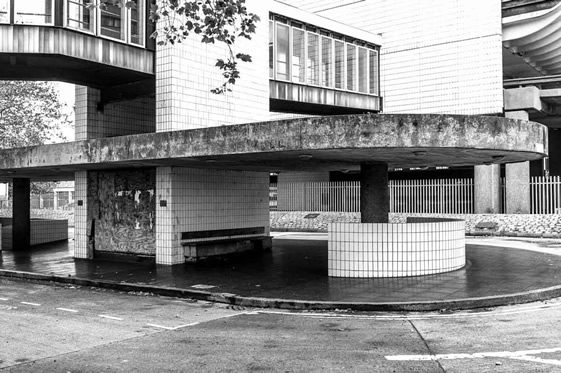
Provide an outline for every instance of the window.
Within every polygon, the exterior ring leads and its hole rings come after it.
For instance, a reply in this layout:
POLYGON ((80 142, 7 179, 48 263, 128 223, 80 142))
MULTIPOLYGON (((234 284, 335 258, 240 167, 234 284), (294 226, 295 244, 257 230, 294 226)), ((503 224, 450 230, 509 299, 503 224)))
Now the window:
POLYGON ((284 80, 289 80, 289 38, 289 26, 277 23, 276 28, 276 43, 277 41, 276 50, 276 78, 284 80))
POLYGON ((334 36, 328 31, 273 15, 269 22, 269 78, 297 83, 376 95, 379 93, 379 60, 378 51, 363 41, 351 39, 340 35, 334 36))
POLYGON ((125 40, 125 31, 126 7, 122 7, 112 4, 110 0, 101 0, 100 5, 100 33, 101 35, 121 40, 125 40))
POLYGON ((138 0, 132 0, 134 1, 129 1, 130 9, 128 10, 130 15, 129 21, 130 39, 130 43, 140 45, 144 45, 145 33, 144 22, 145 16, 144 1, 138 0))
POLYGON ((14 2, 14 23, 37 24, 54 24, 53 16, 54 10, 54 0, 26 0, 24 1, 18 1, 14 2))
POLYGON ((319 35, 308 32, 307 35, 308 40, 307 43, 307 51, 308 55, 307 60, 307 84, 319 85, 319 35))
POLYGON ((347 64, 347 86, 346 86, 348 90, 355 91, 356 89, 356 46, 351 44, 347 44, 347 48, 346 52, 347 56, 346 60, 347 64))
POLYGON ((10 0, 0 0, 0 23, 9 23, 10 21, 10 13, 9 9, 10 5, 10 0))
POLYGON ((269 76, 270 78, 274 78, 274 23, 273 21, 269 21, 269 76))
POLYGON ((91 9, 87 6, 90 0, 67 0, 67 25, 70 27, 89 32, 94 32, 95 19, 94 20, 95 11, 91 9))
POLYGON ((368 51, 364 48, 358 48, 358 88, 359 92, 364 93, 368 93, 368 51))
POLYGON ((378 56, 378 52, 374 50, 369 50, 369 93, 372 94, 379 95, 379 72, 378 67, 379 63, 378 56))
POLYGON ((293 27, 293 43, 292 66, 292 81, 300 83, 305 83, 305 32, 302 30, 293 27))
POLYGON ((335 88, 342 89, 344 88, 345 60, 344 49, 344 42, 336 40, 335 43, 335 88))
POLYGON ((321 75, 321 86, 332 87, 333 85, 333 80, 332 76, 333 70, 333 58, 332 39, 327 37, 322 37, 322 57, 321 66, 322 70, 321 75))

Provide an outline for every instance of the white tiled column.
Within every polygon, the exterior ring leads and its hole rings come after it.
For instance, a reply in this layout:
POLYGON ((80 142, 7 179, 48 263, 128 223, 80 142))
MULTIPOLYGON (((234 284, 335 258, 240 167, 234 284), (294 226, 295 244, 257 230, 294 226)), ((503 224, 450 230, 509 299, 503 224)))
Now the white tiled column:
POLYGON ((75 210, 74 215, 75 223, 74 258, 93 259, 93 250, 88 246, 87 213, 87 171, 79 171, 75 173, 75 210))
POLYGON ((180 243, 182 232, 192 232, 244 228, 263 227, 265 236, 270 233, 269 215, 269 173, 259 172, 187 168, 177 167, 158 167, 156 173, 156 263, 170 265, 179 264, 185 261, 183 248, 180 243))
POLYGON ((177 228, 177 220, 175 214, 176 207, 175 204, 174 176, 172 167, 157 167, 156 172, 156 263, 159 264, 169 265, 180 264, 185 262, 183 247, 180 244, 181 233, 177 228))

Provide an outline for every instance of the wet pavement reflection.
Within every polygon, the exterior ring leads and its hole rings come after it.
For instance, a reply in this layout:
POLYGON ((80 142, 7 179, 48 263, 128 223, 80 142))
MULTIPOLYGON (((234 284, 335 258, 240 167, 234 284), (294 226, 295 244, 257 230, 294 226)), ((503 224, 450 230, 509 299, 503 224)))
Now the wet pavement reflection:
POLYGON ((160 266, 150 262, 122 262, 107 260, 82 260, 72 258, 72 241, 48 244, 35 247, 29 252, 17 252, 5 251, 0 254, 0 269, 14 270, 83 278, 194 289, 201 288, 208 291, 269 298, 355 302, 402 302, 448 300, 509 294, 561 285, 561 256, 503 247, 468 244, 466 252, 468 264, 465 268, 444 274, 402 278, 376 279, 359 279, 331 278, 327 276, 327 241, 276 239, 270 252, 248 254, 221 260, 173 266, 160 266))

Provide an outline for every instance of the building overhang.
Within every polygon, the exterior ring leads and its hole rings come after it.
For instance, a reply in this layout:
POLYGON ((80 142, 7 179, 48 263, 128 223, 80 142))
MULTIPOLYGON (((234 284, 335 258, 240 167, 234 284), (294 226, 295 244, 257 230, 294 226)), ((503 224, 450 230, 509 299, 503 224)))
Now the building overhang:
POLYGON ((462 166, 484 164, 516 162, 539 159, 547 155, 547 128, 539 123, 497 117, 417 114, 389 115, 364 114, 307 118, 134 135, 22 148, 0 150, 0 180, 26 177, 35 180, 58 180, 73 179, 75 171, 138 167, 172 166, 262 171, 307 170, 349 170, 357 168, 363 162, 384 162, 393 167, 462 166))
POLYGON ((503 41, 504 50, 503 59, 504 74, 506 78, 528 77, 538 75, 552 75, 561 73, 561 3, 550 8, 504 17, 502 21, 503 41))
POLYGON ((2 38, 0 45, 0 80, 56 80, 99 88, 143 81, 154 81, 154 52, 148 49, 131 45, 116 41, 98 37, 66 28, 51 26, 17 25, 0 24, 0 34, 2 38))

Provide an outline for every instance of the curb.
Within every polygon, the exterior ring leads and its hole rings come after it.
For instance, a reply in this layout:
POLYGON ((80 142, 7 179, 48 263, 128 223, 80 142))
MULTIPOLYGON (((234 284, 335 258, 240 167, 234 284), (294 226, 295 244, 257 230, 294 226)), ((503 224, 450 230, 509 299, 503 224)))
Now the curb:
POLYGON ((67 277, 20 271, 0 270, 0 277, 30 280, 40 282, 51 282, 109 289, 130 292, 142 292, 165 296, 194 299, 246 307, 265 308, 274 308, 292 310, 312 310, 333 311, 338 310, 399 312, 453 310, 460 310, 501 306, 541 301, 561 297, 561 285, 524 292, 494 296, 436 301, 376 303, 313 301, 255 297, 246 297, 228 293, 214 293, 205 291, 137 284, 122 282, 95 280, 73 277, 67 277))

